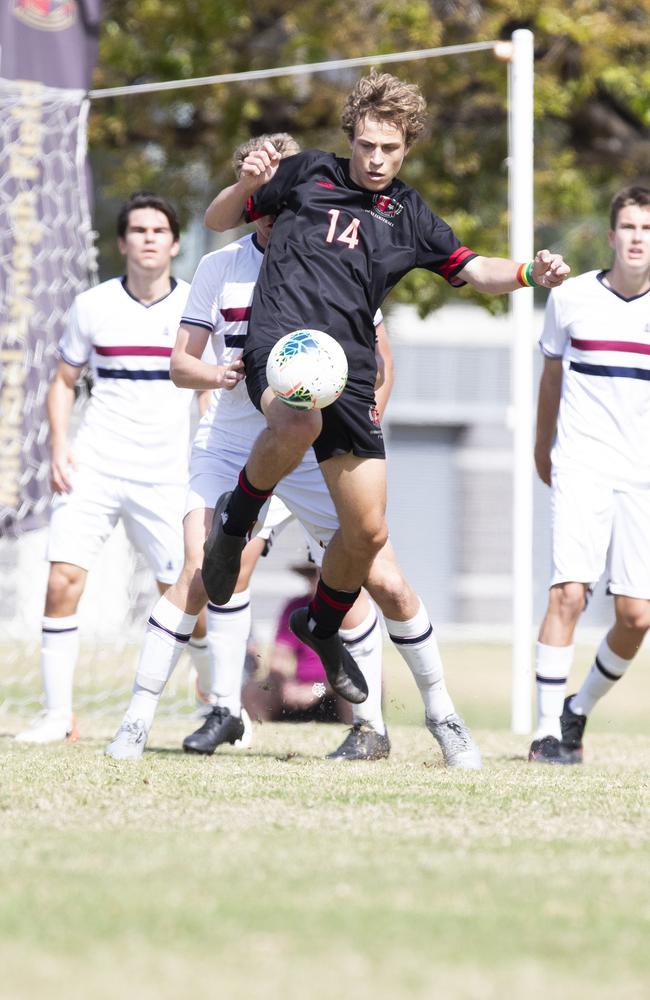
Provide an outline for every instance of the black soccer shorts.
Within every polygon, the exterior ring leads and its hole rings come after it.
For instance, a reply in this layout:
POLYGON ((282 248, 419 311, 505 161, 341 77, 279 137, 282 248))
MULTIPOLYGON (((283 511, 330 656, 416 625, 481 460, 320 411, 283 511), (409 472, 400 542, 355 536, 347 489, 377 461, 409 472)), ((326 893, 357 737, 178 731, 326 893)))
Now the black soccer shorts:
MULTIPOLYGON (((367 384, 349 380, 340 398, 322 410, 323 429, 313 445, 317 461, 321 463, 334 456, 351 452, 359 457, 385 459, 384 440, 373 390, 367 384)), ((257 409, 261 411, 260 399, 268 385, 266 374, 266 364, 271 347, 265 347, 249 352, 245 358, 246 387, 250 398, 257 409)))

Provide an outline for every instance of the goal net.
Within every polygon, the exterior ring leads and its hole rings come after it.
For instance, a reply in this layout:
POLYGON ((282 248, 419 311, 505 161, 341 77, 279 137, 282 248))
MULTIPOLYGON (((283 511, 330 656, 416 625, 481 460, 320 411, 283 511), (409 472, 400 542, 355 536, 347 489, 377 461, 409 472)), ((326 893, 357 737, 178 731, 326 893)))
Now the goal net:
MULTIPOLYGON (((38 707, 41 689, 39 665, 40 627, 47 575, 45 544, 49 502, 46 397, 66 314, 74 296, 95 280, 96 268, 86 172, 86 127, 89 103, 83 91, 61 90, 29 82, 0 80, 0 545, 0 659, 3 665, 0 711, 26 714, 38 707)), ((117 685, 123 693, 134 662, 127 648, 133 619, 141 623, 153 581, 118 533, 93 572, 85 605, 85 634, 86 638, 78 671, 81 707, 99 709, 113 693, 116 672, 124 675, 117 685)), ((73 417, 78 419, 87 397, 82 384, 73 417)))

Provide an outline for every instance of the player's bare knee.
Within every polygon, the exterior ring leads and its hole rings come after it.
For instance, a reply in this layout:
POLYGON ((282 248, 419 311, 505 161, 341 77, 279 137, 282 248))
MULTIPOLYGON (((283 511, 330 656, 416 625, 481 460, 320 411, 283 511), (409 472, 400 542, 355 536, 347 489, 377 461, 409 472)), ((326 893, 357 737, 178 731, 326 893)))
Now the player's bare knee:
POLYGON ((549 596, 549 611, 561 618, 562 622, 576 622, 585 607, 586 601, 586 593, 584 585, 580 583, 568 583, 552 587, 549 596))
POLYGON ((346 548, 361 560, 366 561, 373 560, 386 544, 388 533, 385 523, 367 522, 362 522, 354 529, 346 532, 344 536, 346 544, 346 548))
POLYGON ((388 617, 403 620, 414 615, 419 605, 419 599, 406 580, 396 565, 383 563, 378 566, 372 566, 366 585, 370 595, 388 617))
POLYGON ((388 526, 383 518, 381 522, 375 525, 371 532, 371 543, 373 550, 373 557, 379 553, 385 546, 388 540, 388 526))
POLYGON ((52 563, 48 579, 45 606, 45 615, 61 616, 75 613, 78 602, 82 593, 85 574, 80 568, 62 564, 52 563))
POLYGON ((627 631, 638 633, 641 640, 650 627, 650 604, 633 602, 635 603, 616 608, 616 623, 627 631))
POLYGON ((293 411, 289 410, 287 415, 277 427, 279 433, 288 435, 293 446, 304 451, 312 445, 322 430, 322 417, 319 411, 293 411))

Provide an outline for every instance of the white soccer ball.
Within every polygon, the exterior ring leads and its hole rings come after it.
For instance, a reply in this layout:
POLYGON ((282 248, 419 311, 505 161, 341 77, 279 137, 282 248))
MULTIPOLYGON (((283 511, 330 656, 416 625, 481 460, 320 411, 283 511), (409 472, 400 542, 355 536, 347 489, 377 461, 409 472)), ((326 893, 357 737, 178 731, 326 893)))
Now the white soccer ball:
POLYGON ((348 372, 347 358, 343 349, 335 339, 321 331, 310 329, 300 329, 283 336, 274 346, 268 358, 266 370, 267 381, 276 396, 288 405, 298 409, 320 409, 331 404, 341 395, 346 384, 348 372))

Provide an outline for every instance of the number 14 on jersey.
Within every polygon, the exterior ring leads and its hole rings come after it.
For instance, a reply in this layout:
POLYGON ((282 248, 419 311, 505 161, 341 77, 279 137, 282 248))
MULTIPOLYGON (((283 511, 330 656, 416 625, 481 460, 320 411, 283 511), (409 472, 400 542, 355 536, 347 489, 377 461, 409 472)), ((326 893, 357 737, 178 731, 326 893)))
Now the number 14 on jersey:
POLYGON ((347 244, 351 250, 355 249, 359 242, 358 233, 360 222, 359 218, 354 218, 350 224, 337 236, 336 232, 340 211, 336 209, 331 209, 328 214, 330 215, 331 219, 328 231, 326 237, 326 242, 331 244, 335 241, 347 244))

